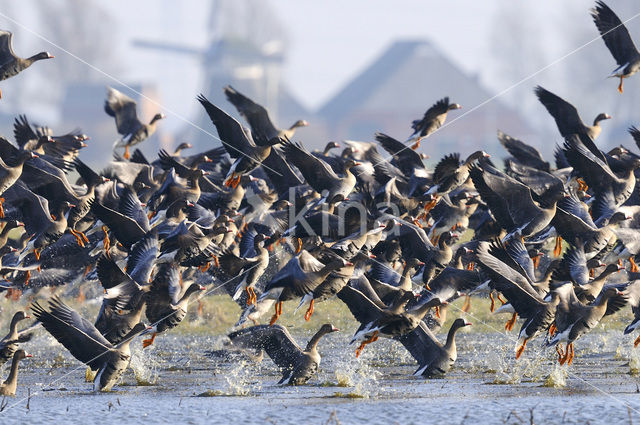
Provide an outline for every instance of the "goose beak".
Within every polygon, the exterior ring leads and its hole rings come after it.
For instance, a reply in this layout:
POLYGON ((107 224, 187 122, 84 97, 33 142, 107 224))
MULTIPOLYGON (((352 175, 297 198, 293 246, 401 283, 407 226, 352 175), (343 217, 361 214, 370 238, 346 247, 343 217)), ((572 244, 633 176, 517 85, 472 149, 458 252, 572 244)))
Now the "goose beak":
POLYGON ((25 318, 25 319, 29 319, 32 317, 30 315, 26 315, 25 318))
POLYGON ((204 162, 210 163, 214 161, 213 160, 207 156, 205 155, 203 158, 204 162))
POLYGON ((32 354, 28 353, 25 353, 25 358, 29 358, 33 357, 32 354))
POLYGON ((47 53, 47 58, 50 59, 55 58, 55 56, 49 53, 47 53))
POLYGON ((337 332, 340 330, 334 326, 332 326, 331 331, 332 332, 337 332))
POLYGON ((18 227, 23 227, 25 226, 24 222, 18 221, 17 224, 18 227))
POLYGON ((465 319, 464 325, 467 326, 471 326, 472 324, 472 323, 466 320, 465 319))
POLYGON ((199 288, 200 291, 205 291, 206 289, 206 287, 202 285, 200 285, 199 288))
POLYGON ((370 259, 375 259, 377 258, 375 254, 369 253, 368 256, 370 259))

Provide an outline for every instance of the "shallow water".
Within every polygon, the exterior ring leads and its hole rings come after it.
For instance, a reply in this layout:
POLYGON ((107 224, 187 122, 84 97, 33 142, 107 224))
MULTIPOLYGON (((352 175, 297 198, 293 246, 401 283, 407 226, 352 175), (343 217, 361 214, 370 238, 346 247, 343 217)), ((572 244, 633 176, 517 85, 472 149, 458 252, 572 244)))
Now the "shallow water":
MULTIPOLYGON (((206 353, 223 348, 226 338, 176 334, 159 336, 151 349, 142 352, 139 341, 134 342, 134 360, 122 383, 109 393, 92 393, 92 384, 84 382, 85 369, 48 335, 40 332, 26 347, 35 357, 21 365, 17 398, 6 398, 7 407, 0 414, 0 423, 41 423, 63 420, 67 423, 86 423, 143 420, 147 423, 164 423, 175 421, 191 424, 219 422, 232 423, 354 423, 427 423, 439 420, 443 423, 530 423, 532 414, 535 423, 627 423, 640 421, 639 379, 630 373, 638 371, 638 356, 632 347, 632 338, 623 338, 621 332, 599 330, 576 343, 576 359, 570 368, 555 366, 552 350, 541 351, 539 341, 532 342, 519 362, 514 360, 512 339, 495 333, 460 333, 458 340, 458 363, 445 379, 428 380, 412 377, 416 365, 401 345, 392 341, 381 340, 367 347, 360 359, 355 359, 352 346, 348 346, 350 331, 329 335, 321 344, 323 359, 318 376, 303 387, 283 387, 275 384, 281 376, 268 357, 258 364, 241 354, 228 357, 206 353)), ((306 341, 310 332, 292 331, 297 340, 306 341)))

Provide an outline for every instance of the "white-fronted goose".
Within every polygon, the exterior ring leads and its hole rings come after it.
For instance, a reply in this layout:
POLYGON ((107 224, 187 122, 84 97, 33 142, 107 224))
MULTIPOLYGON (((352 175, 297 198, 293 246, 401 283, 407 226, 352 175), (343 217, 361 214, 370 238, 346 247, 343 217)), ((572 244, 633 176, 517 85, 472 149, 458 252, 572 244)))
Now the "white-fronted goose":
POLYGON ((444 303, 439 299, 435 298, 411 310, 405 310, 406 304, 416 297, 411 291, 402 291, 389 307, 382 309, 361 292, 348 286, 338 292, 338 297, 344 302, 354 316, 361 324, 350 343, 358 341, 360 344, 356 351, 356 358, 360 355, 366 345, 375 341, 380 337, 393 338, 399 337, 412 331, 419 325, 429 309, 444 303))
POLYGON ((422 139, 426 138, 440 128, 445 123, 448 111, 460 109, 463 107, 456 103, 450 103, 449 97, 445 97, 437 102, 427 110, 422 118, 413 121, 411 126, 414 131, 414 133, 409 137, 408 142, 414 141, 416 143, 410 148, 414 150, 418 148, 422 139))
POLYGON ((253 134, 243 127, 239 122, 222 110, 208 101, 203 95, 199 95, 198 100, 204 108, 212 122, 216 127, 221 140, 230 157, 237 159, 230 168, 225 181, 225 185, 235 187, 239 182, 240 178, 243 174, 247 174, 259 166, 270 156, 272 150, 272 146, 283 142, 285 140, 277 137, 269 138, 266 134, 260 133, 253 134))
POLYGON ((571 364, 574 357, 573 345, 574 341, 595 327, 603 317, 613 313, 626 305, 627 296, 613 286, 605 289, 596 302, 588 306, 583 304, 577 299, 571 284, 565 284, 556 289, 560 296, 560 300, 556 312, 553 331, 553 337, 547 342, 547 346, 553 346, 565 342, 567 346, 564 355, 561 347, 557 347, 559 364, 571 364))
POLYGON ((637 72, 640 68, 640 54, 634 44, 627 29, 615 13, 602 1, 598 0, 595 7, 591 12, 594 22, 606 45, 619 66, 611 73, 610 77, 616 77, 621 79, 617 90, 621 93, 623 92, 623 79, 629 77, 637 72))
POLYGON ((16 75, 32 65, 35 62, 39 60, 54 58, 55 57, 47 52, 42 52, 25 59, 19 57, 14 53, 12 43, 13 34, 10 31, 0 30, 0 82, 16 75))
POLYGON ((303 250, 295 256, 266 284, 262 296, 257 300, 257 304, 268 301, 272 303, 275 302, 275 312, 269 324, 273 325, 282 313, 282 305, 284 301, 302 297, 310 293, 334 271, 353 264, 337 256, 325 265, 305 250, 303 250))
POLYGON ((118 381, 129 365, 131 357, 130 344, 134 337, 151 328, 140 322, 116 345, 111 344, 93 325, 60 300, 55 297, 49 300, 45 308, 37 301, 33 303, 31 308, 35 317, 40 321, 45 329, 64 346, 77 359, 86 364, 93 370, 98 371, 94 381, 94 391, 109 391, 118 381))
POLYGON ((125 147, 124 156, 125 160, 130 158, 129 147, 141 143, 155 133, 157 122, 161 119, 165 118, 165 114, 156 113, 148 124, 143 123, 137 118, 136 103, 134 100, 115 89, 109 87, 107 93, 107 98, 105 101, 104 109, 107 114, 115 118, 117 130, 122 137, 114 143, 114 147, 125 147))
POLYGON ((249 124, 254 134, 262 134, 269 139, 277 138, 292 139, 297 128, 308 126, 308 122, 304 120, 298 120, 287 129, 277 129, 270 119, 268 112, 265 108, 247 97, 230 86, 225 86, 224 91, 228 101, 232 103, 249 124))
POLYGON ((10 372, 7 378, 0 386, 0 395, 5 396, 15 396, 17 385, 18 366, 19 362, 23 359, 32 357, 32 355, 27 353, 24 350, 20 349, 13 354, 12 358, 13 358, 11 366, 10 372))
POLYGON ((316 374, 320 363, 321 357, 317 350, 318 341, 325 335, 339 330, 330 324, 324 324, 310 340, 304 349, 295 342, 287 329, 279 325, 260 325, 247 328, 231 333, 229 337, 235 345, 246 348, 265 351, 274 362, 282 371, 283 375, 278 384, 291 385, 303 385, 316 374))
POLYGON ((553 117, 562 136, 567 137, 574 133, 583 134, 588 136, 595 141, 602 131, 599 123, 603 120, 609 119, 612 117, 605 113, 601 113, 595 118, 592 126, 588 126, 583 123, 576 108, 571 104, 563 99, 540 86, 535 87, 535 93, 539 100, 553 117))
POLYGON ((419 364, 419 366, 414 375, 419 375, 427 377, 441 376, 447 373, 451 368, 457 359, 457 349, 455 341, 455 335, 457 331, 463 327, 471 325, 466 319, 458 318, 452 324, 449 330, 445 344, 440 343, 435 336, 428 328, 425 323, 421 322, 413 331, 401 336, 397 338, 404 346, 419 364))
POLYGON ((24 311, 19 311, 14 314, 11 320, 9 328, 9 332, 0 342, 0 366, 1 366, 12 358, 18 348, 20 343, 28 342, 33 335, 30 333, 31 327, 21 331, 18 331, 18 325, 20 321, 30 318, 24 311))

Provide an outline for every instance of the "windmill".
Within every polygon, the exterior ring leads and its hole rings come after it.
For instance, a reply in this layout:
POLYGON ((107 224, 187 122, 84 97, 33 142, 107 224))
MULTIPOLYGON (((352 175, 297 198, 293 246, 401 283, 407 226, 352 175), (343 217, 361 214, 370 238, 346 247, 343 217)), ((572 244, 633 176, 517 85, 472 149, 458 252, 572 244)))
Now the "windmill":
MULTIPOLYGON (((212 0, 208 22, 209 32, 208 47, 201 49, 173 42, 138 40, 132 42, 136 47, 161 51, 165 53, 196 56, 200 59, 202 66, 203 92, 210 101, 223 107, 227 112, 235 114, 234 108, 227 103, 222 91, 223 87, 230 84, 248 96, 257 100, 267 107, 274 122, 279 122, 281 105, 290 102, 290 96, 284 93, 281 82, 281 71, 284 60, 285 37, 280 25, 273 15, 268 3, 264 2, 229 0, 212 0)), ((182 135, 195 144, 211 144, 210 137, 189 127, 182 135)), ((208 119, 197 123, 203 128, 211 128, 208 119)), ((204 116, 200 114, 200 120, 205 120, 204 116)))

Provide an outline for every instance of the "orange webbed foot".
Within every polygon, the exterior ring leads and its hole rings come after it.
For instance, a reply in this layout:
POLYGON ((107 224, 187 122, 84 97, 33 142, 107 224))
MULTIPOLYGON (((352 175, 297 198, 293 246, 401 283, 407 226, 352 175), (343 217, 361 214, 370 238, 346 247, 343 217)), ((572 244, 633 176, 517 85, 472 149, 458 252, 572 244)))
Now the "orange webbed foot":
POLYGON ((314 311, 314 299, 312 299, 308 308, 305 314, 305 321, 309 321, 314 311))
POLYGON ((143 340, 143 348, 145 348, 153 344, 157 333, 155 332, 154 332, 151 337, 152 338, 143 340))

